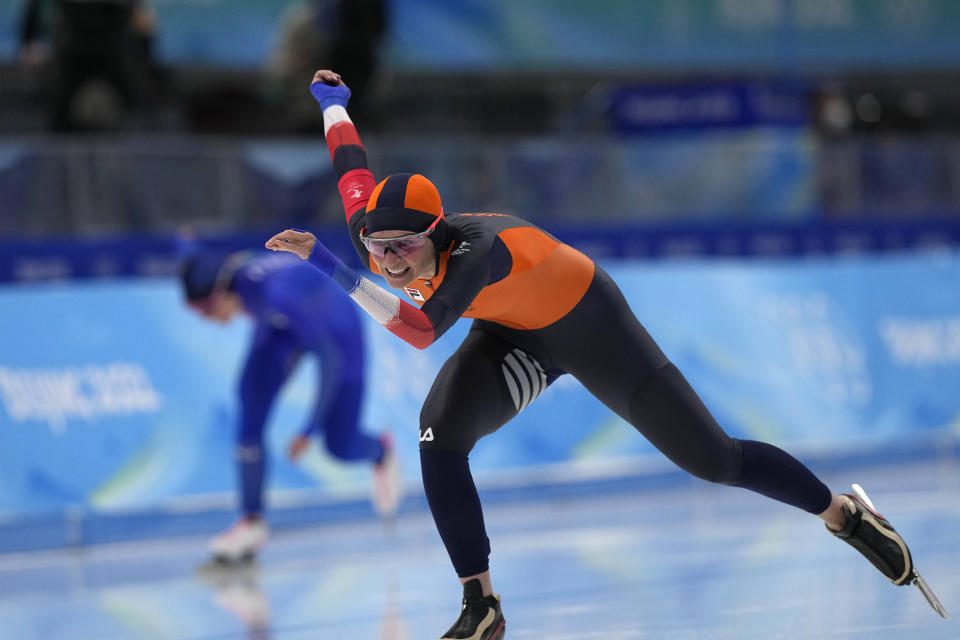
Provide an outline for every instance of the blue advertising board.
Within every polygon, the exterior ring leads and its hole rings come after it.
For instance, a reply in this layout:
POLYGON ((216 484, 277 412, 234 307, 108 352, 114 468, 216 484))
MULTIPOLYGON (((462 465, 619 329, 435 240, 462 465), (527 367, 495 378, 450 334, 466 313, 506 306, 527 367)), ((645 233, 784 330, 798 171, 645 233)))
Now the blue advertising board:
POLYGON ((682 84, 638 85, 623 85, 612 91, 610 98, 610 116, 612 129, 620 133, 641 133, 690 129, 740 128, 766 126, 799 127, 808 125, 811 121, 810 92, 804 86, 779 83, 686 83, 682 84))

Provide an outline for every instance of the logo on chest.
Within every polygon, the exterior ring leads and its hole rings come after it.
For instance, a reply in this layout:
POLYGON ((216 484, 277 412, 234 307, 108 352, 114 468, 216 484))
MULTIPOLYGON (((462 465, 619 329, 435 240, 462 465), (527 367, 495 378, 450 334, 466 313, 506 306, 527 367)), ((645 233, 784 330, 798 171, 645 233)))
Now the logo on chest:
POLYGON ((407 287, 403 287, 403 289, 408 296, 412 299, 416 301, 424 302, 425 298, 418 289, 407 287))

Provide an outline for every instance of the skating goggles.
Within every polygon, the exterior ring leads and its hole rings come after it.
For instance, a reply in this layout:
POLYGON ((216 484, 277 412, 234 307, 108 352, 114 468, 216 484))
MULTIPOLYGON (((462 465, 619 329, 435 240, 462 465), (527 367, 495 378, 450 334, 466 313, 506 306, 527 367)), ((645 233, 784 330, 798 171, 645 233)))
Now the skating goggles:
POLYGON ((432 233, 443 216, 438 216, 428 228, 423 232, 390 238, 372 238, 364 234, 365 228, 360 232, 360 239, 366 249, 373 255, 377 257, 383 257, 389 249, 399 257, 404 257, 416 251, 426 245, 432 233))

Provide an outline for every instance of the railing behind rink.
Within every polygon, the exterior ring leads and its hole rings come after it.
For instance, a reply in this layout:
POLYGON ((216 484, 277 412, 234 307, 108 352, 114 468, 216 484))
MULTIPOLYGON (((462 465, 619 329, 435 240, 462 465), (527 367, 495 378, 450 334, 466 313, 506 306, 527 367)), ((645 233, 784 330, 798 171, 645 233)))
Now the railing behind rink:
MULTIPOLYGON (((875 217, 894 219, 960 215, 960 138, 884 138, 824 142, 805 129, 759 128, 745 131, 657 135, 629 138, 588 137, 578 140, 467 137, 439 138, 365 137, 370 166, 377 177, 396 172, 420 172, 439 186, 448 211, 498 211, 515 214, 548 227, 557 224, 597 225, 707 223, 713 224, 794 223, 875 217)), ((319 226, 340 224, 342 212, 327 148, 321 138, 273 140, 203 137, 53 138, 9 139, 0 143, 0 236, 81 235, 136 232, 169 232, 183 226, 222 231, 283 225, 319 226)))
MULTIPOLYGON (((600 226, 558 225, 549 229, 558 238, 600 261, 740 259, 794 260, 806 257, 827 256, 890 255, 918 252, 945 254, 960 249, 960 219, 941 218, 920 220, 750 224, 737 226, 704 224, 663 226, 633 225, 600 226)), ((198 248, 222 252, 262 248, 264 241, 281 227, 267 227, 240 232, 232 231, 209 232, 186 243, 178 233, 136 233, 80 238, 63 236, 20 239, 0 239, 0 283, 129 277, 170 277, 177 273, 185 252, 198 248)), ((328 249, 356 267, 360 265, 343 224, 311 228, 328 249)))

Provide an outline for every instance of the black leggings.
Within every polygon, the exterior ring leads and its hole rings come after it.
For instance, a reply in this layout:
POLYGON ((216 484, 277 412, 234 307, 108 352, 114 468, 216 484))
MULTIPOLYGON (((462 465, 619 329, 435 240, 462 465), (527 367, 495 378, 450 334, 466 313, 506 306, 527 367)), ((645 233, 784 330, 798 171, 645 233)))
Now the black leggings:
POLYGON ((582 300, 568 315, 546 328, 530 331, 513 330, 490 322, 475 321, 466 339, 443 366, 421 410, 421 462, 425 491, 437 526, 459 576, 464 577, 487 570, 489 550, 480 506, 466 457, 478 439, 502 426, 537 397, 558 376, 569 372, 603 403, 629 423, 678 466, 697 477, 710 481, 744 487, 816 514, 829 507, 832 492, 805 467, 782 450, 763 443, 734 439, 725 434, 677 368, 670 363, 631 311, 615 283, 598 266, 593 282, 582 300))

